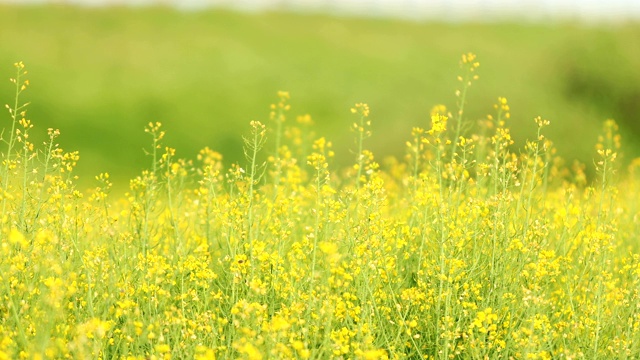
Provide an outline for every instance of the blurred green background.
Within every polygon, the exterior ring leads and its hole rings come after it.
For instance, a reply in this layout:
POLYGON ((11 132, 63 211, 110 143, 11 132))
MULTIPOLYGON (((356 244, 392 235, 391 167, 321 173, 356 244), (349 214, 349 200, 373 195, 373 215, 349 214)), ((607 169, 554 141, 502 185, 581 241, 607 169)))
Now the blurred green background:
MULTIPOLYGON (((142 131, 148 121, 161 121, 167 131, 166 144, 176 148, 180 157, 194 158, 198 150, 207 146, 224 154, 226 163, 243 161, 241 136, 247 132, 250 119, 268 123, 269 105, 277 100, 276 91, 287 90, 292 94, 289 122, 302 114, 312 114, 317 134, 334 140, 337 164, 351 164, 353 143, 348 127, 354 119, 348 109, 356 102, 368 102, 372 110, 373 136, 366 145, 380 158, 389 155, 401 156, 412 126, 429 127, 428 112, 433 105, 441 103, 454 109, 459 57, 464 51, 478 54, 480 80, 471 87, 466 115, 471 122, 490 114, 498 95, 508 98, 512 110, 511 129, 518 145, 535 133, 533 118, 539 115, 551 121, 548 134, 564 157, 591 164, 598 132, 604 119, 615 118, 621 126, 627 160, 640 154, 640 24, 583 25, 576 23, 486 23, 480 24, 424 23, 383 19, 364 19, 288 13, 237 13, 219 10, 184 12, 167 8, 85 8, 62 6, 0 6, 0 77, 7 79, 14 75, 13 63, 20 60, 26 63, 32 85, 23 99, 30 101, 29 116, 35 123, 34 133, 45 134, 48 127, 61 129, 60 145, 67 150, 80 150, 81 158, 78 170, 83 185, 92 185, 93 176, 106 171, 111 173, 120 187, 151 163, 142 148, 150 148, 150 136, 142 131)), ((4 81, 0 83, 0 102, 11 103, 13 98, 11 83, 4 81)), ((10 123, 7 113, 0 118, 4 128, 10 123)))

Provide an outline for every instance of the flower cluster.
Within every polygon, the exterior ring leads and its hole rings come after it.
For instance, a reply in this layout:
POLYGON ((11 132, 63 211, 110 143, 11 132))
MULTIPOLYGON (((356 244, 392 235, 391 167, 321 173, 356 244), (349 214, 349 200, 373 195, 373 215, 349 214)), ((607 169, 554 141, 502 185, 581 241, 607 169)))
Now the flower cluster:
POLYGON ((16 64, 16 106, 8 107, 12 127, 4 133, 0 182, 0 359, 204 359, 227 358, 252 359, 477 359, 634 358, 640 351, 640 251, 638 244, 640 190, 639 161, 633 161, 627 177, 621 176, 618 155, 623 149, 616 124, 608 120, 596 150, 597 179, 587 182, 582 167, 564 168, 543 133, 549 122, 536 117, 537 137, 525 144, 523 151, 516 150, 505 120, 510 119, 508 100, 499 97, 493 113, 473 135, 463 115, 464 96, 479 66, 474 54, 463 55, 458 111, 451 115, 443 105, 436 106, 408 136, 406 158, 378 161, 365 142, 371 133, 370 108, 365 104, 354 105, 355 160, 346 171, 332 168, 332 142, 309 131, 310 115, 301 115, 295 123, 285 122, 291 109, 289 93, 280 92, 270 112, 273 127, 253 120, 245 138, 246 164, 225 165, 223 155, 205 147, 193 161, 179 159, 177 150, 162 145, 166 136, 160 123, 150 123, 146 130, 152 137, 149 168, 132 180, 124 197, 115 196, 109 174, 98 174, 96 188, 85 191, 75 188, 74 168, 79 154, 62 150, 55 142, 59 131, 49 130, 49 140, 41 150, 28 141, 34 128, 20 99, 28 85, 23 63, 16 64))

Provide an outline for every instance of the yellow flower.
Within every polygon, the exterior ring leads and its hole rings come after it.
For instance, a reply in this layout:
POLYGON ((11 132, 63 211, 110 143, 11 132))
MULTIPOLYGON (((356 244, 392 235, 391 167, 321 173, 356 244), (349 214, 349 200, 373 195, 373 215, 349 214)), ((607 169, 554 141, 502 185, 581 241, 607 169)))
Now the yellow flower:
POLYGON ((437 114, 436 115, 432 115, 431 118, 432 128, 427 132, 430 134, 436 136, 446 131, 446 127, 448 118, 449 117, 437 114))
POLYGON ((10 244, 18 245, 21 247, 26 247, 29 245, 24 236, 22 233, 15 229, 12 229, 9 234, 9 238, 8 239, 10 244))

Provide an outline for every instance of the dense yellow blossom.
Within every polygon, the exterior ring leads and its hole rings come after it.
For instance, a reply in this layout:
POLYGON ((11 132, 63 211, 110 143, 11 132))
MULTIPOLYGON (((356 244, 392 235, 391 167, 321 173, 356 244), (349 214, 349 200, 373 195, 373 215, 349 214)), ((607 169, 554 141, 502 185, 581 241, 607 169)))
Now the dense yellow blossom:
POLYGON ((640 247, 637 242, 640 226, 640 160, 632 160, 627 175, 619 165, 624 148, 616 123, 608 119, 594 151, 596 178, 588 178, 583 165, 563 167, 544 131, 551 122, 535 117, 536 137, 517 150, 509 128, 510 108, 506 99, 499 97, 493 114, 480 121, 478 134, 469 133, 464 115, 465 97, 479 67, 475 54, 464 54, 456 107, 435 106, 407 136, 406 158, 378 160, 368 147, 373 112, 362 102, 350 109, 358 119, 350 126, 355 136, 353 166, 337 170, 331 160, 352 154, 336 154, 328 137, 317 137, 306 127, 312 123, 309 114, 287 123, 291 96, 281 91, 270 110, 270 125, 252 121, 245 139, 245 164, 226 164, 222 155, 206 147, 192 161, 179 158, 179 151, 163 145, 166 135, 159 122, 150 122, 145 130, 151 135, 150 166, 131 181, 124 197, 113 196, 108 173, 96 175, 96 187, 87 191, 76 188, 74 169, 80 158, 77 152, 65 152, 56 145, 57 130, 51 129, 43 150, 29 142, 31 132, 39 130, 27 117, 21 98, 28 85, 23 63, 16 63, 16 106, 8 109, 14 132, 6 132, 0 174, 0 359, 473 359, 633 359, 640 353, 640 247))

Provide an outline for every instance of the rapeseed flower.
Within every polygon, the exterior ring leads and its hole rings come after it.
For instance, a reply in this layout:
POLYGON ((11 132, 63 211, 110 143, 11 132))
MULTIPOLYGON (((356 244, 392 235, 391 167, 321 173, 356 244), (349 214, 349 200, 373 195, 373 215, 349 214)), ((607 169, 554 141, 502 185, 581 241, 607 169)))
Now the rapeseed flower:
MULTIPOLYGON (((59 131, 50 129, 43 151, 29 141, 37 126, 25 117, 26 108, 9 106, 13 129, 2 153, 0 184, 0 358, 214 359, 219 358, 436 359, 501 358, 524 359, 582 358, 631 358, 640 352, 640 254, 637 246, 640 160, 631 161, 628 177, 619 165, 624 147, 615 122, 607 121, 595 148, 597 179, 589 179, 584 165, 564 166, 544 132, 550 121, 534 118, 537 134, 518 151, 508 126, 511 110, 506 98, 498 98, 494 114, 481 121, 479 133, 470 135, 464 114, 465 96, 480 67, 474 54, 464 54, 456 112, 438 104, 430 111, 429 126, 413 128, 406 143, 407 157, 380 160, 367 148, 373 112, 362 102, 350 109, 358 119, 350 126, 355 136, 354 164, 344 171, 335 168, 333 142, 308 130, 313 120, 306 114, 289 123, 290 93, 280 92, 270 110, 270 125, 252 121, 245 144, 246 162, 228 165, 220 153, 205 147, 192 161, 179 158, 178 151, 162 144, 166 135, 160 122, 149 123, 145 130, 151 135, 150 167, 131 180, 125 197, 114 199, 112 177, 105 172, 96 176, 97 186, 87 192, 76 187, 74 170, 81 156, 55 146, 59 131)), ((18 96, 29 86, 23 64, 17 63, 15 84, 18 96)))

